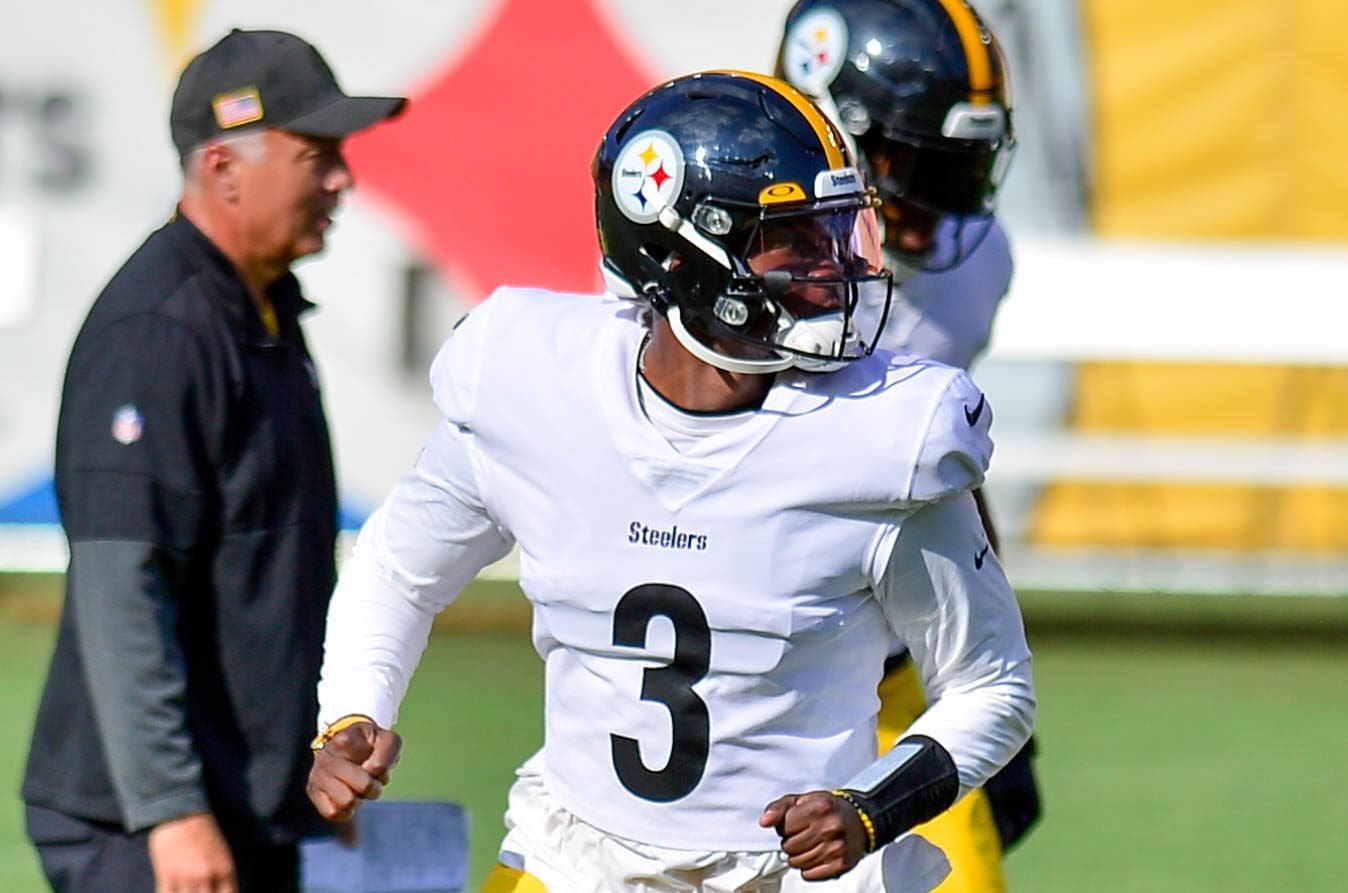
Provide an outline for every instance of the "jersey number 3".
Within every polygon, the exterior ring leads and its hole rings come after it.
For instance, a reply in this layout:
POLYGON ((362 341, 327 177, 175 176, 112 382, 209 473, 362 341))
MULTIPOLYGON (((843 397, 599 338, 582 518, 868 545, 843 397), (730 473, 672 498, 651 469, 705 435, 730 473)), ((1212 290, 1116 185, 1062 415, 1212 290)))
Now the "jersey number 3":
POLYGON ((691 687, 708 673, 710 655, 710 632, 705 613, 691 592, 673 585, 652 583, 634 587, 619 600, 614 613, 613 645, 644 648, 650 621, 658 615, 668 618, 674 629, 674 655, 669 665, 644 670, 641 699, 663 703, 671 714, 672 746, 667 766, 652 771, 642 759, 638 740, 611 733, 611 751, 616 775, 625 788, 638 797, 657 802, 670 802, 690 794, 704 775, 709 749, 709 715, 707 705, 691 687))

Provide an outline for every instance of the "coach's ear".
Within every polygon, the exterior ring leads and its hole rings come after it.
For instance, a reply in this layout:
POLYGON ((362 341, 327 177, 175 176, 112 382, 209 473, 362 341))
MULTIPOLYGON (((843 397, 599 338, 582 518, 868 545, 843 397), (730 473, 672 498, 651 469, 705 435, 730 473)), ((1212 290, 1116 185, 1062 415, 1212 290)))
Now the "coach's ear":
POLYGON ((225 141, 210 141, 201 147, 196 175, 200 183, 220 199, 230 204, 237 203, 241 194, 242 170, 246 160, 238 148, 225 141))

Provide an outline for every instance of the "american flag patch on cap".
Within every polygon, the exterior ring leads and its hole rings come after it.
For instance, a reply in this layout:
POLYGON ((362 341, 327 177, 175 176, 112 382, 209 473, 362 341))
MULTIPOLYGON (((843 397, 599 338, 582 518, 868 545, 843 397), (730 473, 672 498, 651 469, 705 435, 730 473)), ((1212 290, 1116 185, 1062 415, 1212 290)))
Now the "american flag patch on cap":
POLYGON ((212 102, 215 117, 220 129, 228 129, 261 120, 264 114, 262 103, 257 88, 249 87, 217 95, 212 102))

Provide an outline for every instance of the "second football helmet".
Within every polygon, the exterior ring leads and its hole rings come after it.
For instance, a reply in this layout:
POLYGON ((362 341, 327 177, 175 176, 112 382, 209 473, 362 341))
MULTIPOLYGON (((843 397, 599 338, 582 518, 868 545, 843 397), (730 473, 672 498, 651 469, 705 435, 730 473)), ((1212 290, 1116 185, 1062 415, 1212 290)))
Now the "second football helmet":
POLYGON ((1005 62, 997 39, 965 0, 800 0, 788 14, 776 72, 819 102, 851 136, 884 202, 903 200, 935 214, 968 216, 990 214, 1014 145, 1010 95, 1005 62))
POLYGON ((732 372, 769 373, 791 368, 825 372, 871 353, 887 312, 892 279, 884 270, 873 192, 867 189, 839 132, 817 106, 790 85, 771 77, 741 72, 705 72, 676 79, 647 92, 623 111, 604 136, 593 163, 597 227, 609 289, 622 296, 643 298, 668 321, 679 342, 702 361, 732 372))

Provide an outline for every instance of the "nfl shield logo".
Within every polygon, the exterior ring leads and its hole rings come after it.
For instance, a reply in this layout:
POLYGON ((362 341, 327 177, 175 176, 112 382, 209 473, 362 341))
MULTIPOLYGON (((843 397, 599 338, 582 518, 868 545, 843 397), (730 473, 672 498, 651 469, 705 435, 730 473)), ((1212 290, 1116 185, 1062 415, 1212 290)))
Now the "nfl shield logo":
POLYGON ((118 442, 124 445, 130 445, 140 440, 143 432, 143 418, 134 404, 126 404, 116 410, 113 417, 111 431, 113 438, 118 442))

